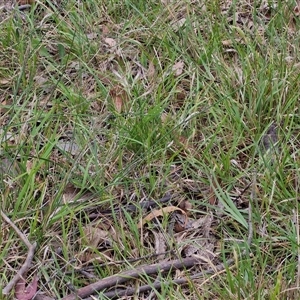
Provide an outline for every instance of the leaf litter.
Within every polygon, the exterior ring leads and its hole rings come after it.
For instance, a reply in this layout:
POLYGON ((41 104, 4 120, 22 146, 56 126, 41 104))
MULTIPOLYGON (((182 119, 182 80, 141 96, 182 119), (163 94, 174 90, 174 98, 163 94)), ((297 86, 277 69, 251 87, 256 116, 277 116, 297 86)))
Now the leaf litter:
MULTIPOLYGON (((157 254, 156 259, 159 263, 162 259, 169 260, 175 257, 169 254, 170 246, 169 240, 174 239, 176 250, 184 257, 198 257, 197 265, 201 263, 201 269, 223 260, 218 257, 217 246, 217 240, 213 233, 219 218, 214 217, 209 213, 199 213, 198 207, 187 201, 187 204, 182 205, 172 200, 166 206, 155 209, 151 207, 145 210, 130 210, 126 213, 134 216, 138 211, 143 214, 138 216, 141 239, 153 234, 153 244, 148 243, 149 253, 157 254), (163 218, 167 219, 168 230, 163 229, 160 221, 158 226, 155 221, 163 218), (151 230, 154 225, 160 228, 151 230)), ((80 197, 81 189, 74 187, 63 192, 64 205, 78 204, 91 202, 92 209, 85 211, 81 210, 73 221, 77 223, 76 217, 86 218, 88 224, 82 228, 81 240, 75 235, 76 245, 80 244, 89 247, 85 251, 86 257, 77 255, 79 267, 88 265, 93 273, 97 268, 95 261, 106 263, 111 262, 117 264, 118 260, 114 252, 114 246, 118 245, 120 249, 124 249, 122 234, 122 228, 131 240, 132 235, 128 221, 120 211, 111 210, 109 214, 105 216, 109 226, 99 225, 95 220, 103 217, 99 203, 90 201, 90 197, 80 197), (113 225, 117 214, 120 227, 113 225), (89 217, 93 215, 93 223, 89 221, 89 217), (97 209, 93 208, 97 205, 97 209)), ((123 85, 128 83, 116 74, 121 74, 120 67, 116 62, 120 57, 129 62, 126 66, 129 73, 141 78, 145 70, 133 61, 137 60, 135 53, 132 49, 118 48, 116 40, 106 36, 112 31, 110 30, 103 39, 102 51, 101 55, 110 55, 101 66, 101 72, 108 73, 99 77, 103 85, 109 89, 115 111, 120 114, 124 111, 129 98, 123 85), (116 84, 119 80, 120 84, 116 84)), ((221 212, 223 209, 213 186, 208 184, 203 186, 198 182, 191 182, 183 176, 181 168, 175 168, 169 179, 170 186, 175 188, 174 194, 186 195, 186 191, 202 200, 199 190, 210 195, 208 200, 211 206, 219 206, 221 212)), ((244 45, 248 42, 246 33, 253 33, 254 24, 249 13, 239 12, 233 16, 227 9, 222 11, 228 15, 228 21, 234 34, 233 40, 224 40, 222 43, 224 47, 229 47, 234 51, 235 45, 244 45), (232 25, 233 19, 237 23, 232 25)), ((96 94, 93 77, 89 76, 80 78, 84 82, 84 94, 90 99, 96 94)), ((177 89, 177 105, 176 109, 180 109, 185 101, 189 91, 182 80, 177 89)), ((79 155, 79 147, 75 142, 75 147, 72 146, 73 141, 62 141, 56 146, 75 157, 79 155)), ((79 62, 74 62, 67 68, 66 73, 69 77, 67 81, 78 81, 77 74, 80 70, 79 62)), ((182 59, 173 64, 172 71, 175 77, 179 77, 186 71, 187 67, 182 59)), ((146 71, 149 83, 153 82, 158 71, 155 64, 150 62, 146 71)), ((197 152, 184 136, 178 136, 179 143, 184 144, 183 152, 197 152)), ((176 16, 173 25, 177 31, 186 24, 186 17, 176 16)), ((119 199, 129 201, 124 195, 124 187, 113 187, 119 199)), ((110 183, 115 171, 113 166, 107 166, 105 175, 110 183)), ((135 244, 127 244, 132 247, 131 252, 135 259, 144 259, 140 256, 135 244)), ((270 10, 265 8, 261 10, 263 21, 268 23, 270 10)), ((35 80, 41 88, 48 81, 48 77, 40 77, 35 80)), ((91 33, 87 36, 91 40, 96 40, 97 34, 91 33)), ((298 8, 296 7, 294 16, 298 16, 298 8)), ((130 161, 130 154, 123 159, 130 161)), ((28 161, 28 171, 32 170, 28 161)), ((21 282, 22 290, 26 283, 21 282)), ((262 26, 261 31, 264 35, 264 27, 262 26)), ((180 270, 182 277, 186 274, 180 270)), ((239 75, 240 81, 243 81, 242 76, 239 75)), ((98 111, 103 110, 100 106, 98 111)), ((45 95, 46 103, 48 99, 45 95)), ((28 127, 23 130, 28 131, 28 127)), ((126 258, 123 263, 129 259, 126 258)), ((56 210, 56 214, 60 211, 56 210)))

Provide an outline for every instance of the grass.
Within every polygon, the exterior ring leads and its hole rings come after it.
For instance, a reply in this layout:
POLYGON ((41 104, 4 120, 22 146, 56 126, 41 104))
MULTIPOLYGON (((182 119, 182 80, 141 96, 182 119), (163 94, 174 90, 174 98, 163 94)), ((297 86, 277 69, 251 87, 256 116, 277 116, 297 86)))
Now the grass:
MULTIPOLYGON (((214 259, 201 265, 202 270, 234 257, 235 263, 221 272, 192 281, 186 288, 170 283, 173 274, 166 275, 161 291, 152 290, 152 298, 160 299, 294 299, 299 297, 299 225, 298 214, 299 166, 299 18, 293 1, 269 2, 269 7, 259 2, 236 1, 225 4, 221 1, 194 2, 186 1, 63 1, 59 4, 46 0, 33 5, 31 10, 4 12, 0 26, 0 74, 1 208, 30 240, 38 243, 32 266, 27 275, 29 279, 35 274, 39 275, 38 289, 49 296, 58 299, 95 280, 143 265, 178 257, 168 252, 172 249, 182 255, 187 244, 196 242, 209 232, 208 244, 213 244, 214 259), (130 203, 137 204, 146 199, 158 199, 167 194, 174 194, 173 207, 185 200, 192 206, 190 218, 197 221, 212 213, 214 217, 208 229, 201 226, 185 237, 171 231, 171 217, 166 215, 138 230, 138 223, 147 213, 139 209, 134 213, 127 211, 103 215, 98 212, 130 203), (267 154, 261 152, 261 142, 272 123, 278 124, 278 143, 267 154), (249 202, 252 207, 253 238, 251 245, 247 245, 249 226, 249 202), (252 182, 256 173, 255 198, 251 198, 252 182), (158 250, 167 252, 163 257, 154 255, 158 250), (94 277, 87 279, 82 270, 94 277), (87 228, 94 228, 96 232, 89 233, 87 228)), ((13 230, 1 219, 0 254, 1 286, 5 286, 24 262, 27 250, 13 230)), ((146 276, 131 285, 153 284, 155 277, 146 276)), ((150 296, 141 292, 137 298, 150 296)))

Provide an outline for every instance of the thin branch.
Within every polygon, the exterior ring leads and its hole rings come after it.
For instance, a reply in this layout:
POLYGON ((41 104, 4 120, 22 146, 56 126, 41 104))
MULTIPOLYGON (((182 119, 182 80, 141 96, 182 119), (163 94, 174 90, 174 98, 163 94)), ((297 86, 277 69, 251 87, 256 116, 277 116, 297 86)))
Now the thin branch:
MULTIPOLYGON (((97 268, 110 266, 111 265, 115 266, 116 265, 127 263, 131 263, 140 261, 148 259, 157 257, 163 255, 169 254, 173 254, 176 252, 173 250, 169 250, 163 252, 155 253, 139 257, 125 260, 112 261, 99 264, 98 262, 97 264, 97 268)), ((85 271, 86 271, 86 269, 85 265, 87 265, 91 263, 92 262, 97 262, 97 258, 96 258, 82 264, 80 268, 76 268, 75 271, 80 271, 78 272, 85 271)), ((68 274, 68 273, 69 272, 65 273, 68 274)), ((71 270, 70 273, 71 275, 71 270)))
POLYGON ((10 281, 2 291, 3 295, 6 295, 10 293, 10 292, 16 284, 23 276, 28 270, 29 269, 34 256, 35 248, 36 250, 37 243, 31 244, 27 238, 17 227, 5 214, 1 209, 1 215, 4 220, 12 227, 17 234, 27 247, 28 249, 28 253, 25 262, 17 273, 10 281))
POLYGON ((20 11, 23 11, 27 9, 31 8, 31 4, 22 4, 24 5, 19 5, 18 8, 20 11))
POLYGON ((3 290, 2 293, 5 295, 9 294, 12 289, 16 284, 23 276, 28 270, 30 267, 31 263, 33 259, 34 254, 37 244, 36 242, 30 246, 28 252, 26 259, 22 267, 21 268, 13 278, 7 285, 3 290))
POLYGON ((167 262, 159 263, 146 266, 142 267, 136 269, 123 272, 119 274, 110 276, 91 284, 79 289, 76 294, 70 294, 63 298, 63 300, 74 300, 78 297, 84 298, 89 296, 95 292, 104 289, 109 288, 133 279, 141 277, 144 275, 150 275, 155 274, 161 272, 167 272, 173 269, 177 269, 188 268, 193 266, 198 263, 198 259, 194 257, 190 257, 188 258, 175 260, 167 262))
MULTIPOLYGON (((159 281, 149 285, 145 285, 138 288, 138 291, 136 288, 118 289, 104 293, 103 294, 104 297, 110 299, 115 299, 126 296, 131 296, 136 293, 141 293, 146 292, 154 289, 159 290, 163 287, 162 286, 166 284, 166 282, 159 281)), ((210 274, 215 274, 218 272, 225 270, 225 265, 228 267, 234 263, 234 259, 228 259, 224 265, 223 263, 209 269, 184 278, 176 279, 169 281, 168 280, 168 285, 173 284, 181 285, 185 285, 191 282, 191 280, 200 279, 200 278, 210 274)), ((83 300, 91 300, 94 298, 86 298, 83 300)))
POLYGON ((21 239, 28 248, 30 248, 32 246, 28 239, 27 238, 18 228, 10 219, 11 218, 7 217, 5 213, 1 210, 1 215, 4 220, 9 224, 21 239))

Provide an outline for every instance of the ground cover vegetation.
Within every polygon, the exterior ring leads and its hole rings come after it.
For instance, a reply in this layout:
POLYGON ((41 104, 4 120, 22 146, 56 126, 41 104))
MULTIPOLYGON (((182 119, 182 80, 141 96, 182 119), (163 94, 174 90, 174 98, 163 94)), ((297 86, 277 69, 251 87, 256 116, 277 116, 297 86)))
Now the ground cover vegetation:
POLYGON ((299 299, 300 278, 299 223, 299 74, 300 66, 299 1, 134 1, 97 0, 75 1, 0 1, 0 165, 1 219, 0 250, 1 298, 38 299, 299 299))

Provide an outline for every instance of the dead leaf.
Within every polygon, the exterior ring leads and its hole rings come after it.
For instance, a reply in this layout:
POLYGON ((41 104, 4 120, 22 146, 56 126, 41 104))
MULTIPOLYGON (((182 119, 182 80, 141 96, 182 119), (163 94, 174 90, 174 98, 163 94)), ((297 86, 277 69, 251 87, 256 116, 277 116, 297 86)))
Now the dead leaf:
POLYGON ((178 142, 186 148, 188 147, 188 139, 185 137, 181 135, 181 136, 178 137, 178 142))
POLYGON ((64 152, 68 152, 70 154, 74 156, 79 154, 80 153, 80 149, 76 142, 73 140, 69 139, 65 138, 67 139, 62 139, 58 141, 56 145, 60 150, 64 152))
POLYGON ((122 98, 120 96, 116 96, 114 100, 115 100, 114 102, 116 111, 119 113, 121 113, 123 104, 122 98))
POLYGON ((154 78, 155 74, 155 67, 152 61, 150 61, 149 64, 147 72, 147 76, 149 80, 152 80, 154 78))
POLYGON ((112 38, 105 38, 104 41, 107 45, 111 47, 115 47, 117 45, 116 41, 112 38))
POLYGON ((24 278, 21 278, 17 283, 15 289, 15 297, 20 300, 32 300, 35 295, 37 291, 38 276, 35 276, 32 282, 26 287, 25 286, 26 282, 24 278))
POLYGON ((298 31, 298 27, 297 24, 299 20, 296 19, 300 16, 300 1, 298 0, 296 6, 294 8, 292 14, 288 9, 289 19, 289 30, 293 33, 297 32, 298 31))
POLYGON ((172 216, 175 221, 174 228, 174 230, 176 233, 184 231, 191 228, 191 222, 188 220, 186 215, 179 214, 178 212, 177 212, 172 215, 172 216))
POLYGON ((188 200, 184 200, 180 202, 179 207, 184 210, 187 214, 188 216, 190 215, 190 211, 193 207, 192 203, 188 200))
POLYGON ((232 40, 224 40, 221 42, 223 46, 228 47, 228 46, 232 46, 233 43, 232 40))
POLYGON ((118 86, 112 89, 111 88, 110 94, 112 98, 113 102, 116 112, 120 113, 124 110, 124 106, 128 101, 128 97, 125 91, 125 90, 118 86))
POLYGON ((212 176, 211 180, 211 184, 209 188, 209 204, 213 206, 216 205, 217 205, 218 201, 217 202, 217 197, 215 191, 218 185, 218 184, 212 176))
POLYGON ((102 36, 105 36, 109 34, 110 33, 110 29, 105 25, 102 25, 102 36))
POLYGON ((182 88, 178 87, 175 91, 176 99, 178 100, 177 104, 178 102, 178 105, 182 106, 184 103, 185 98, 186 100, 187 94, 186 90, 185 90, 182 88))
POLYGON ((162 232, 158 232, 154 230, 153 231, 154 238, 155 250, 155 254, 162 254, 158 256, 157 255, 157 259, 163 259, 164 257, 164 253, 166 252, 167 248, 167 247, 164 234, 162 232))
POLYGON ((186 23, 186 18, 182 18, 178 20, 177 20, 171 25, 173 30, 176 32, 186 23))
POLYGON ((211 185, 209 188, 209 198, 208 200, 210 205, 214 206, 214 204, 215 206, 217 202, 217 198, 213 187, 211 185))
POLYGON ((300 1, 298 0, 297 3, 297 4, 294 9, 294 13, 296 17, 299 17, 300 15, 300 1))
POLYGON ((41 74, 39 74, 35 76, 34 79, 35 82, 37 86, 41 87, 47 83, 48 80, 49 79, 41 74))
POLYGON ((77 188, 73 185, 72 184, 68 184, 65 189, 63 193, 62 199, 64 204, 68 204, 72 203, 76 201, 76 203, 87 201, 91 200, 94 196, 92 192, 87 191, 83 191, 79 188, 77 188))
POLYGON ((33 166, 33 161, 31 160, 27 160, 26 165, 26 170, 28 174, 30 174, 32 170, 33 166))
POLYGON ((168 120, 170 120, 169 114, 165 112, 164 111, 161 115, 161 122, 164 124, 166 124, 168 120))
POLYGON ((183 72, 184 67, 184 63, 183 61, 179 61, 173 65, 172 70, 174 73, 174 74, 176 77, 181 75, 183 72))
POLYGON ((210 263, 212 259, 216 256, 213 251, 215 247, 213 243, 208 243, 207 240, 203 239, 197 239, 199 240, 194 240, 191 244, 187 245, 183 250, 184 255, 187 257, 196 256, 201 260, 206 263, 210 263))
POLYGON ((11 84, 11 80, 7 79, 0 79, 0 84, 2 87, 7 86, 9 86, 11 84))
POLYGON ((97 248, 99 244, 106 240, 106 239, 108 236, 108 232, 104 230, 102 230, 98 228, 93 226, 87 225, 83 230, 84 234, 84 238, 88 246, 92 248, 97 248))
POLYGON ((94 32, 89 33, 87 34, 87 38, 90 40, 96 40, 98 37, 98 33, 94 32))
POLYGON ((155 209, 150 212, 147 216, 140 220, 139 224, 138 225, 139 230, 145 223, 151 221, 151 220, 160 216, 163 216, 170 213, 174 211, 179 211, 186 216, 186 212, 181 209, 177 207, 173 206, 170 206, 159 209, 155 209))
POLYGON ((203 217, 199 217, 198 219, 192 221, 191 226, 194 229, 201 229, 204 236, 207 237, 208 237, 211 229, 211 225, 213 220, 213 216, 210 214, 207 215, 203 217), (204 229, 206 230, 203 230, 204 229))

